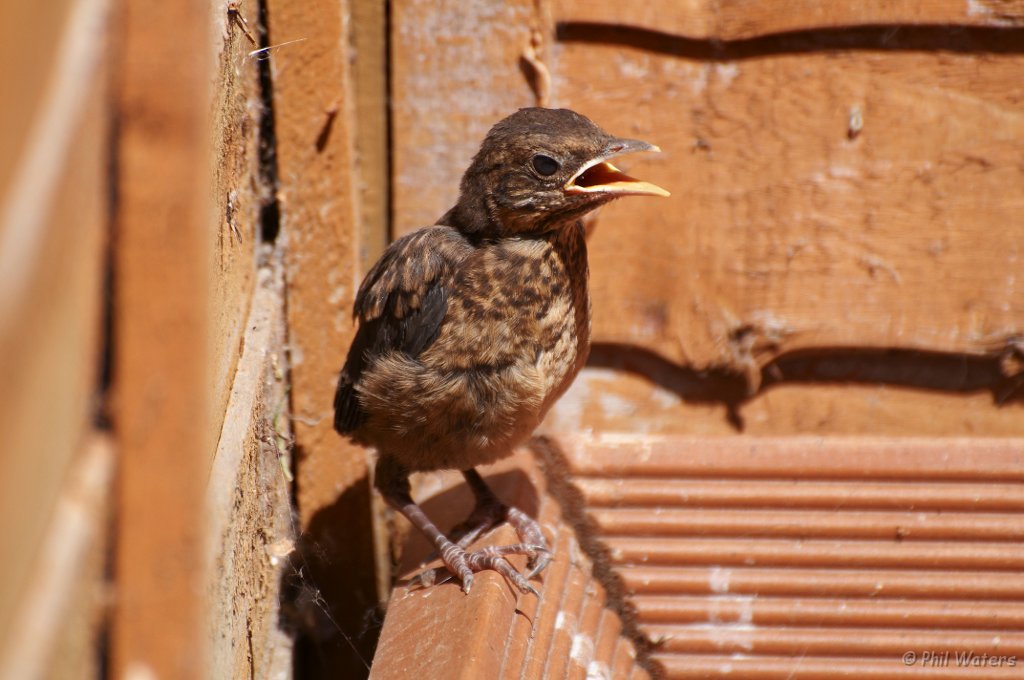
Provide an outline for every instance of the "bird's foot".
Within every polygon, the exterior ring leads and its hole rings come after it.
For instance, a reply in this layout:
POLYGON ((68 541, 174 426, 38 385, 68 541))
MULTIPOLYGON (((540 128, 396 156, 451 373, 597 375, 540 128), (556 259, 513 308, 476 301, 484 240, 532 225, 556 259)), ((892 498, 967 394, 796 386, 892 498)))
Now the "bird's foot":
POLYGON ((542 548, 531 555, 528 564, 529 570, 526 576, 527 581, 539 573, 549 564, 551 557, 543 532, 539 523, 517 508, 505 505, 493 497, 485 501, 478 503, 469 517, 451 530, 448 534, 450 540, 460 548, 467 549, 480 537, 505 521, 514 528, 523 544, 542 548))
POLYGON ((472 588, 475 572, 490 570, 496 571, 518 588, 520 592, 538 594, 536 589, 527 581, 537 570, 532 570, 529 576, 525 576, 509 563, 506 557, 512 555, 528 555, 532 564, 540 555, 546 555, 550 552, 545 545, 525 543, 487 547, 471 552, 444 538, 438 546, 441 558, 447 568, 462 584, 462 590, 468 594, 472 588))

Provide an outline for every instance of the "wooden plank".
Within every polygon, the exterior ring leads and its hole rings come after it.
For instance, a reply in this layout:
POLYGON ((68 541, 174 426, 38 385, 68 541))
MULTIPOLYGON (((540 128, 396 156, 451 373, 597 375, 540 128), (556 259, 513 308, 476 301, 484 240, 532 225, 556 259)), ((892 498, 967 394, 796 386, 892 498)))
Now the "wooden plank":
POLYGON ((228 405, 206 491, 204 531, 206 544, 205 589, 209 609, 207 619, 210 664, 208 678, 263 678, 290 677, 292 662, 292 640, 281 625, 280 605, 290 567, 288 556, 294 546, 295 534, 291 512, 290 487, 278 449, 281 440, 288 438, 285 349, 283 268, 278 260, 258 271, 259 280, 228 405))
POLYGON ((352 65, 355 96, 355 150, 360 198, 360 257, 362 271, 368 271, 384 249, 388 241, 390 215, 389 200, 388 53, 386 3, 375 0, 353 0, 351 4, 352 15, 350 24, 351 44, 356 56, 352 65))
POLYGON ((376 606, 376 576, 366 451, 349 444, 333 431, 333 396, 339 371, 353 333, 352 304, 361 274, 360 261, 358 186, 354 160, 353 93, 349 60, 348 3, 343 1, 314 5, 272 0, 266 5, 270 45, 301 39, 271 52, 282 240, 286 245, 287 322, 291 364, 291 402, 297 448, 296 497, 304 537, 298 548, 302 557, 304 586, 314 589, 323 608, 308 613, 315 620, 325 620, 325 635, 309 637, 299 643, 297 654, 310 677, 358 676, 365 673, 372 653, 372 640, 359 637, 366 614, 376 606))
POLYGON ((211 243, 209 306, 212 353, 211 377, 213 390, 211 426, 219 431, 228 400, 236 364, 242 350, 242 339, 253 290, 258 245, 260 241, 260 212, 271 190, 260 170, 260 124, 265 112, 261 97, 257 60, 247 55, 255 48, 239 24, 243 18, 249 26, 248 32, 255 37, 258 13, 256 0, 236 2, 239 19, 232 18, 226 10, 208 14, 213 31, 215 65, 209 152, 212 160, 213 210, 210 221, 211 243))
POLYGON ((1023 332, 1024 300, 1017 294, 1024 174, 1018 160, 1024 150, 1024 117, 1016 103, 1023 93, 1017 76, 1024 65, 1020 30, 917 30, 782 37, 767 43, 693 46, 670 35, 650 40, 612 28, 593 27, 563 35, 551 67, 559 103, 585 112, 611 131, 652 140, 666 151, 662 156, 630 161, 636 172, 674 191, 671 200, 613 204, 598 214, 591 250, 595 341, 640 346, 674 362, 698 369, 719 368, 747 375, 756 388, 759 368, 779 354, 809 348, 907 348, 996 356, 1009 350, 1023 332), (594 64, 603 65, 602 77, 594 78, 594 64))
POLYGON ((22 586, 20 601, 12 613, 16 621, 0 650, 0 677, 32 679, 41 678, 94 678, 99 675, 102 655, 101 629, 106 609, 104 599, 107 558, 111 538, 108 534, 115 455, 111 440, 106 434, 92 433, 85 440, 68 473, 42 538, 42 544, 29 579, 22 586))
MULTIPOLYGON (((106 1, 78 0, 37 7, 7 4, 0 8, 0 34, 13 40, 0 45, 3 68, 15 68, 26 58, 24 75, 4 73, 4 86, 13 86, 10 109, 0 113, 0 331, 0 374, 5 387, 0 397, 0 429, 6 442, 0 452, 0 533, 5 539, 5 558, 0 569, 0 640, 12 641, 16 615, 41 567, 39 563, 61 490, 97 414, 96 394, 100 370, 104 259, 108 230, 107 199, 108 51, 102 36, 108 10, 106 1), (11 35, 26 28, 50 31, 46 41, 25 34, 11 35)), ((0 649, 0 663, 8 653, 0 649)))
MULTIPOLYGON (((649 353, 616 345, 596 349, 591 357, 592 366, 585 369, 547 417, 543 426, 548 432, 572 434, 583 429, 610 432, 641 432, 665 434, 772 435, 809 434, 857 435, 1016 436, 1024 435, 1019 400, 1002 401, 1014 382, 1003 380, 996 360, 980 362, 982 371, 962 356, 950 355, 940 362, 874 357, 821 358, 823 375, 800 381, 783 372, 780 380, 763 381, 761 391, 749 396, 744 377, 695 372, 649 353)), ((770 375, 772 364, 763 372, 770 375)))
POLYGON ((491 125, 521 107, 533 105, 535 100, 519 61, 531 43, 531 28, 539 24, 533 0, 518 0, 497 4, 484 0, 444 0, 440 2, 421 0, 397 0, 391 4, 392 149, 393 215, 392 232, 396 236, 433 223, 457 200, 460 179, 491 125))
POLYGON ((178 3, 125 3, 120 5, 114 21, 119 40, 116 102, 118 119, 116 232, 117 240, 114 255, 115 431, 121 452, 117 505, 117 550, 114 563, 118 592, 111 636, 113 674, 182 679, 206 677, 204 610, 201 597, 203 493, 215 443, 213 403, 209 294, 211 288, 213 243, 210 159, 211 55, 207 6, 197 2, 178 3))
POLYGON ((817 0, 772 0, 756 2, 745 0, 689 0, 645 3, 638 5, 607 0, 553 0, 553 14, 557 22, 602 23, 635 27, 702 40, 738 40, 785 32, 859 26, 933 25, 996 26, 1024 26, 1024 3, 1019 0, 921 0, 914 1, 864 0, 854 3, 824 2, 817 0))
POLYGON ((18 159, 23 157, 28 150, 30 137, 26 134, 33 124, 33 120, 46 105, 47 96, 52 97, 52 80, 55 70, 61 62, 61 47, 69 44, 69 23, 76 7, 99 6, 106 3, 76 3, 71 0, 57 0, 47 3, 5 3, 0 10, 0 79, 7 104, 0 109, 0 157, 5 161, 0 164, 0 187, 7 187, 19 167, 18 159), (42 35, 49 36, 45 41, 38 38, 42 35))

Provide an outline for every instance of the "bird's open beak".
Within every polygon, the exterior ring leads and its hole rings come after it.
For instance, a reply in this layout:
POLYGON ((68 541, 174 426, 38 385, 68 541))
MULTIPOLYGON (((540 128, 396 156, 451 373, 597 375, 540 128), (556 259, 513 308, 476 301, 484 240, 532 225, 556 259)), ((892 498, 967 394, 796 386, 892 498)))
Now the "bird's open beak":
POLYGON ((612 194, 617 196, 644 195, 666 197, 671 196, 668 191, 652 183, 634 178, 622 172, 608 161, 609 158, 628 153, 645 152, 660 152, 660 148, 646 142, 628 139, 616 139, 598 157, 585 164, 569 181, 564 187, 564 191, 569 194, 591 193, 612 194))

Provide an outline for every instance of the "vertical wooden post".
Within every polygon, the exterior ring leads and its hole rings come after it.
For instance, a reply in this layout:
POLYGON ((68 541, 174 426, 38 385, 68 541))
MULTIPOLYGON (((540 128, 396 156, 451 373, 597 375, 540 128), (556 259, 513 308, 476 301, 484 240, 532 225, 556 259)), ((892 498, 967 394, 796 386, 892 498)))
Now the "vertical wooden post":
POLYGON ((201 2, 180 2, 121 2, 114 25, 120 38, 115 79, 118 126, 114 270, 114 426, 120 453, 117 500, 116 601, 112 635, 113 677, 205 678, 203 607, 201 593, 203 494, 215 443, 209 422, 208 309, 212 232, 208 150, 209 8, 201 2))
POLYGON ((387 3, 381 0, 353 0, 351 4, 351 45, 357 56, 353 63, 352 73, 355 103, 354 107, 356 131, 355 138, 356 163, 359 177, 360 237, 360 255, 363 272, 371 267, 388 243, 389 228, 388 75, 388 49, 386 11, 387 3))
POLYGON ((106 545, 105 522, 112 456, 106 439, 95 434, 102 341, 103 279, 109 224, 108 217, 109 49, 104 34, 110 9, 106 0, 74 0, 60 3, 0 3, 0 80, 5 102, 0 117, 0 385, 0 428, 4 442, 0 452, 0 534, 3 538, 3 559, 0 563, 0 678, 70 677, 61 673, 73 668, 82 678, 95 671, 99 588, 106 545))
POLYGON ((354 104, 349 62, 349 4, 344 0, 311 4, 269 0, 267 10, 270 45, 284 45, 270 53, 274 88, 274 111, 282 227, 280 238, 285 240, 288 340, 291 351, 292 403, 296 442, 296 496, 303 532, 299 547, 304 588, 316 589, 314 609, 307 614, 320 623, 305 642, 320 642, 316 651, 301 642, 296 652, 309 677, 358 677, 366 674, 372 651, 372 640, 361 637, 366 617, 377 605, 370 506, 370 489, 366 451, 348 444, 333 431, 333 392, 353 331, 351 308, 360 275, 359 213, 354 160, 354 104))

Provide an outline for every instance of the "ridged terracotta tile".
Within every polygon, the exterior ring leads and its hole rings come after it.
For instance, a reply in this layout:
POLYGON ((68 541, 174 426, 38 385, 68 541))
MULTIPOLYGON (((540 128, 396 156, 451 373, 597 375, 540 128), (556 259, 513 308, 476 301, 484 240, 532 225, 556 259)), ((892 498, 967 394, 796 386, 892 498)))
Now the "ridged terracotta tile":
POLYGON ((760 438, 579 436, 562 441, 575 483, 585 497, 589 515, 631 597, 641 630, 656 644, 654 657, 668 678, 890 678, 980 678, 1020 677, 1024 666, 1024 508, 1024 439, 760 438))
MULTIPOLYGON (((465 598, 452 583, 410 595, 396 588, 372 677, 399 678, 395 657, 421 677, 598 679, 648 677, 631 637, 642 633, 653 645, 654 674, 672 678, 1021 678, 1024 657, 1024 439, 755 438, 608 436, 566 437, 541 464, 547 474, 571 473, 571 486, 554 481, 555 502, 529 456, 521 454, 492 474, 504 498, 527 505, 532 501, 555 546, 555 559, 544 575, 540 598, 518 597, 493 574, 481 574, 477 591, 465 598), (627 621, 607 607, 606 587, 623 593, 636 615, 627 621), (591 557, 612 569, 599 583, 591 557), (529 476, 502 471, 524 469, 529 476)), ((508 528, 497 531, 491 541, 513 540, 508 528)), ((470 509, 466 497, 451 521, 470 509)))

